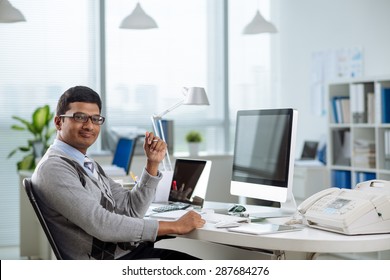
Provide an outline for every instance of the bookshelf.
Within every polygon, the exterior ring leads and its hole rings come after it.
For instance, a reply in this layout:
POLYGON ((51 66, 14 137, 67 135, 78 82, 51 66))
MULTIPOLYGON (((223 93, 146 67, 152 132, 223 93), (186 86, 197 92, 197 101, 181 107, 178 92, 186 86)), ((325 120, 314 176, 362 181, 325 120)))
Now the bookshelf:
POLYGON ((378 78, 341 80, 329 83, 327 87, 328 109, 328 136, 327 163, 329 170, 331 186, 334 187, 353 188, 359 182, 377 178, 377 179, 390 180, 390 77, 382 77, 378 78))

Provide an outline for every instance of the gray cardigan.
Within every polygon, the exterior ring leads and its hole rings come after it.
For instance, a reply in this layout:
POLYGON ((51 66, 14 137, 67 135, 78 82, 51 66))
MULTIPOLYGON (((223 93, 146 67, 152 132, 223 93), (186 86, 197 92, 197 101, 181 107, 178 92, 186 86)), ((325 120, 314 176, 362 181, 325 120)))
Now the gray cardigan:
POLYGON ((65 259, 115 259, 128 253, 142 241, 155 241, 157 236, 158 224, 156 220, 142 219, 154 197, 157 185, 162 177, 161 173, 156 176, 151 176, 144 170, 137 185, 131 191, 124 188, 119 184, 104 175, 100 176, 101 180, 88 176, 79 164, 62 152, 51 147, 39 163, 33 174, 32 179, 38 202, 58 247, 65 259))

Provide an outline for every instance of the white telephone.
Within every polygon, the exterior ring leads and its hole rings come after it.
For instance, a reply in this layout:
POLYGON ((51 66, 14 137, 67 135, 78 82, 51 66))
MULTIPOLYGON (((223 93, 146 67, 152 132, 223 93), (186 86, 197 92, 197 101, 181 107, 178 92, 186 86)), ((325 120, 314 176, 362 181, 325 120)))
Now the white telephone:
POLYGON ((298 206, 298 210, 302 215, 306 224, 313 227, 349 235, 363 234, 390 233, 390 181, 376 180, 371 180, 357 184, 355 189, 349 189, 329 188, 313 195, 298 206))

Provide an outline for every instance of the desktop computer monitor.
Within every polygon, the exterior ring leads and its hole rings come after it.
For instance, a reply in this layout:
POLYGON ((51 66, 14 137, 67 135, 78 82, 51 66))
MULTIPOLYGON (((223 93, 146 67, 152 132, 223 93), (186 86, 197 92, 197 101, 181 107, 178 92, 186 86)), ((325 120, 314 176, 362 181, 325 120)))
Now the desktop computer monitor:
MULTIPOLYGON (((232 176, 230 190, 232 195, 279 202, 283 205, 288 199, 293 198, 292 191, 292 180, 293 176, 295 144, 297 123, 297 111, 293 109, 261 109, 259 110, 242 110, 237 112, 232 176)), ((293 203, 295 208, 295 200, 293 203)))

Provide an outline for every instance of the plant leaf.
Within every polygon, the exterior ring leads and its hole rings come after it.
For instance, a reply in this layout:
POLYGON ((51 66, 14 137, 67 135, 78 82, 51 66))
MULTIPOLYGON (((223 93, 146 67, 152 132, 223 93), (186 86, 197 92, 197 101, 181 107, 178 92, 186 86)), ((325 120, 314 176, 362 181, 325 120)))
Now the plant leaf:
POLYGON ((15 148, 17 149, 12 150, 7 157, 8 158, 12 157, 18 150, 18 148, 15 148))
POLYGON ((34 155, 32 154, 28 154, 30 155, 25 156, 22 160, 17 163, 17 166, 18 170, 31 170, 35 168, 35 162, 34 155))
POLYGON ((16 116, 12 116, 12 118, 19 121, 25 125, 27 128, 30 124, 31 126, 31 123, 24 119, 16 116))
POLYGON ((48 105, 45 105, 45 106, 37 108, 33 114, 32 119, 33 117, 33 123, 34 129, 37 134, 39 134, 41 133, 48 122, 48 118, 50 115, 50 110, 48 105))
POLYGON ((25 152, 30 151, 31 147, 19 147, 19 150, 23 152, 25 152))
POLYGON ((12 125, 11 128, 12 129, 22 131, 27 129, 18 125, 12 125))

